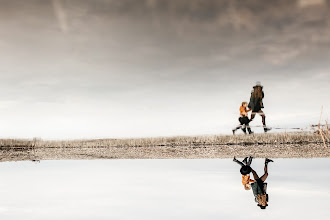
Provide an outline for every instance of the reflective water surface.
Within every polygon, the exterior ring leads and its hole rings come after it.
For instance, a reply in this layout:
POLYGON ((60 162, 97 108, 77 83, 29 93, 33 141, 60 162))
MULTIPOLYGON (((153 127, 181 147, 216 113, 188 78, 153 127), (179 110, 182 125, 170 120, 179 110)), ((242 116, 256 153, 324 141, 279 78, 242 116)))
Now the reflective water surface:
MULTIPOLYGON (((253 219, 309 219, 314 218, 327 220, 330 215, 329 205, 330 201, 330 159, 276 159, 269 166, 269 177, 267 178, 269 199, 269 205, 265 211, 258 208, 252 192, 244 190, 238 166, 229 159, 221 159, 181 160, 93 160, 71 161, 43 161, 39 163, 27 162, 8 162, 0 164, 0 219, 101 219, 253 219)), ((254 159, 252 166, 259 174, 263 172, 263 159, 254 159)))

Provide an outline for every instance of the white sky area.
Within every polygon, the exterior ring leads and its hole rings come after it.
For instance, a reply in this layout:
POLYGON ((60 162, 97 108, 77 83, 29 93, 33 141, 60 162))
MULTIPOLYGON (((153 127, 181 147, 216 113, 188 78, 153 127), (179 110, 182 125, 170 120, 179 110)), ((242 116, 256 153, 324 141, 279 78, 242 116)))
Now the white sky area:
MULTIPOLYGON (((324 0, 277 1, 275 5, 272 1, 212 1, 184 0, 180 1, 136 0, 107 0, 36 1, 5 0, 0 2, 0 138, 30 138, 37 137, 45 139, 105 138, 219 134, 229 134, 232 128, 238 124, 238 109, 242 101, 249 101, 251 89, 257 80, 262 82, 265 94, 264 103, 268 126, 285 128, 296 127, 304 128, 318 122, 323 104, 323 120, 329 119, 330 67, 329 59, 330 55, 330 3, 324 0)), ((252 125, 261 125, 261 118, 257 116, 252 125)))
MULTIPOLYGON (((114 160, 70 161, 41 161, 41 163, 23 162, 11 162, 1 163, 0 170, 1 179, 0 184, 0 218, 8 220, 31 219, 65 219, 70 220, 99 219, 142 219, 146 220, 161 219, 189 219, 193 220, 206 219, 246 219, 260 220, 291 219, 309 220, 316 218, 320 220, 328 220, 330 213, 329 204, 330 200, 329 187, 330 175, 328 171, 330 164, 330 159, 274 159, 274 163, 269 164, 269 176, 266 182, 268 183, 269 205, 266 210, 261 210, 255 202, 252 191, 245 191, 241 182, 241 176, 239 172, 239 166, 230 159, 220 159, 184 160, 114 160)), ((254 159, 252 166, 260 176, 263 172, 263 159, 254 159)))

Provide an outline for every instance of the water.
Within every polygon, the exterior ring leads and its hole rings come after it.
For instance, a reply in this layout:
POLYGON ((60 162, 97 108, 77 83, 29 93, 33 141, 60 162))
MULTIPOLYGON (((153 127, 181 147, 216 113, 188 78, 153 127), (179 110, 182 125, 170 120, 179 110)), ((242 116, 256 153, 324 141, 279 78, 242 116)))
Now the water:
MULTIPOLYGON (((330 159, 277 159, 269 165, 269 176, 266 182, 268 183, 269 205, 266 210, 261 210, 255 203, 252 191, 244 191, 238 165, 227 159, 177 160, 93 160, 71 161, 41 161, 41 163, 23 162, 8 162, 0 164, 0 219, 6 220, 17 219, 59 219, 63 220, 82 219, 192 219, 268 219, 309 219, 313 218, 326 219, 330 216, 330 175, 329 171, 330 159)), ((251 165, 261 176, 263 171, 263 160, 255 159, 251 165)))

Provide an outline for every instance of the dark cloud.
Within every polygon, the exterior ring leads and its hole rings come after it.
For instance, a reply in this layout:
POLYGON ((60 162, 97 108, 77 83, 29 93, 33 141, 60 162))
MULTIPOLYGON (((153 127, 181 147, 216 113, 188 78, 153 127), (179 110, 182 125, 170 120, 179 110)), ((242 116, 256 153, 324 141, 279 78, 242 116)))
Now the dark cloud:
MULTIPOLYGON (((174 58, 183 58, 189 56, 202 57, 214 57, 216 53, 227 57, 226 61, 240 59, 248 54, 256 59, 260 59, 274 65, 281 65, 297 59, 302 59, 312 51, 329 46, 330 19, 328 15, 330 11, 328 1, 309 0, 315 4, 308 4, 304 1, 272 1, 250 0, 245 1, 187 0, 152 0, 90 1, 78 0, 74 1, 54 0, 52 1, 27 1, 23 4, 19 1, 2 1, 1 14, 1 23, 7 24, 8 29, 0 31, 7 40, 19 45, 26 44, 26 39, 21 39, 16 35, 25 33, 26 37, 37 38, 39 44, 55 44, 67 42, 73 48, 87 55, 95 56, 95 51, 111 58, 111 53, 99 50, 106 49, 115 51, 117 56, 123 56, 131 61, 134 52, 145 55, 151 60, 156 55, 157 60, 174 58), (64 31, 68 33, 59 32, 64 31)), ((31 39, 33 47, 34 39, 31 39)))

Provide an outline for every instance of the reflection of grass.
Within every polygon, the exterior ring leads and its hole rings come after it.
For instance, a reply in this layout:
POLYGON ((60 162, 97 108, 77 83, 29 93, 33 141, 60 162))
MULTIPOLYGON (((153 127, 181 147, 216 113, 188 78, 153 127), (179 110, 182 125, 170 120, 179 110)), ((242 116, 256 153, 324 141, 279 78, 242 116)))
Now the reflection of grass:
MULTIPOLYGON (((23 148, 25 147, 30 148, 79 148, 118 147, 141 147, 164 146, 194 146, 227 145, 229 146, 234 145, 268 145, 291 144, 309 144, 307 143, 319 144, 323 143, 322 137, 309 132, 302 132, 298 133, 273 133, 249 135, 224 135, 192 136, 165 137, 151 138, 121 139, 101 139, 60 141, 35 139, 31 140, 11 139, 4 139, 0 140, 0 149, 13 148, 23 148)), ((327 146, 329 143, 330 134, 329 133, 324 133, 327 146)))
POLYGON ((79 159, 124 159, 187 158, 222 158, 243 157, 251 155, 255 157, 288 158, 326 158, 330 157, 330 153, 329 142, 326 142, 326 147, 325 149, 322 137, 309 132, 310 133, 286 133, 266 134, 244 135, 222 135, 187 137, 170 137, 127 139, 106 139, 84 140, 60 141, 53 141, 37 139, 29 140, 16 140, 10 139, 4 140, 0 140, 0 161, 10 161, 33 160, 31 161, 46 160, 79 159))

